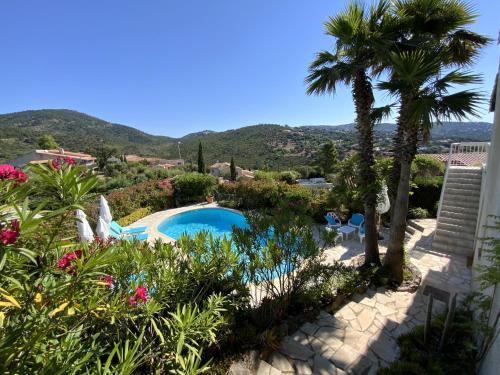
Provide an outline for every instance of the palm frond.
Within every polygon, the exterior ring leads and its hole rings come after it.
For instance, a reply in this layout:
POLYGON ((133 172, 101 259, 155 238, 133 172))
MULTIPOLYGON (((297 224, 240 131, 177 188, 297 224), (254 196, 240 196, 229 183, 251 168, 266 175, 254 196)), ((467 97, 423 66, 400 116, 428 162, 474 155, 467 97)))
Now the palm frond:
POLYGON ((458 69, 450 72, 435 81, 433 85, 435 90, 443 91, 448 90, 452 85, 459 84, 461 85, 466 84, 477 84, 482 82, 482 75, 478 74, 475 74, 471 72, 464 72, 458 69))
POLYGON ((371 118, 374 123, 381 123, 381 121, 389 117, 391 113, 392 107, 396 104, 394 103, 385 106, 372 108, 370 115, 371 118))
POLYGON ((336 90, 336 85, 339 83, 349 84, 354 74, 352 65, 340 62, 338 62, 333 66, 314 69, 310 70, 310 74, 306 77, 305 82, 308 85, 307 90, 308 95, 315 94, 334 93, 336 90))

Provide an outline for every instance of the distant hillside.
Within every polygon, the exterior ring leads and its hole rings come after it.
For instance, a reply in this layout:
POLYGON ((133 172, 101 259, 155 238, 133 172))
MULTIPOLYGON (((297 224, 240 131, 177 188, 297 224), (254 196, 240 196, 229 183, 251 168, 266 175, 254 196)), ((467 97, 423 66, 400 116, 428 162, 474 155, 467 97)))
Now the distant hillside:
POLYGON ((74 151, 83 151, 90 145, 94 145, 101 142, 115 146, 123 152, 132 153, 157 154, 161 149, 169 147, 173 142, 171 138, 150 135, 131 127, 107 122, 85 114, 69 110, 49 110, 33 110, 0 115, 0 160, 7 160, 37 148, 37 140, 41 135, 49 133, 53 135, 57 143, 63 148, 74 151))
MULTIPOLYGON (((178 158, 177 144, 180 140, 181 155, 187 160, 195 162, 199 141, 203 144, 205 160, 208 165, 216 161, 228 161, 233 156, 237 164, 249 168, 261 168, 267 165, 273 168, 285 168, 310 162, 314 157, 321 144, 328 140, 337 142, 340 152, 344 153, 356 147, 356 137, 354 124, 335 126, 307 126, 293 127, 267 124, 250 126, 221 132, 207 130, 187 135, 179 139, 161 136, 153 136, 131 127, 112 123, 71 110, 54 110, 50 109, 19 112, 0 115, 0 163, 37 148, 37 139, 43 134, 52 134, 57 142, 64 148, 74 151, 85 151, 88 147, 101 143, 113 145, 122 153, 132 153, 147 156, 156 156, 172 158, 178 158)), ((446 123, 433 129, 431 142, 426 147, 426 152, 439 152, 452 141, 484 141, 490 139, 491 127, 489 123, 477 122, 473 123, 446 123)), ((379 124, 376 129, 375 145, 381 150, 390 148, 391 135, 395 128, 395 124, 379 124)))

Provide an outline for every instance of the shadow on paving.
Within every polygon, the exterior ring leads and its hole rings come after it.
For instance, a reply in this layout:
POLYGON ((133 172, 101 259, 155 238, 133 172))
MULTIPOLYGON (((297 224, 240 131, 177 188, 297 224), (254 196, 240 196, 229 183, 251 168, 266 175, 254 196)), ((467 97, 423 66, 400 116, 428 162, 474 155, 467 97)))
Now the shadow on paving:
POLYGON ((273 354, 268 361, 274 369, 283 374, 360 374, 375 374, 379 368, 384 367, 398 358, 399 354, 397 339, 400 335, 409 332, 415 327, 424 323, 426 316, 428 294, 434 294, 433 316, 445 311, 449 297, 460 290, 455 290, 449 285, 442 286, 434 283, 437 271, 429 270, 416 293, 395 292, 382 288, 370 289, 364 294, 356 294, 332 315, 322 311, 315 322, 305 324, 293 334, 285 338, 279 353, 273 354))

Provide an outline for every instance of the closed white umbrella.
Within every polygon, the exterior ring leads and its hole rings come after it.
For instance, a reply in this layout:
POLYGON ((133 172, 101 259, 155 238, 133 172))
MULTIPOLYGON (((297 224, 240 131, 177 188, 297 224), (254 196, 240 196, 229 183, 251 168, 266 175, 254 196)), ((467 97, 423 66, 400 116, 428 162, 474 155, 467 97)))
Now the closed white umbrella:
POLYGON ((96 229, 96 234, 102 239, 107 239, 109 236, 110 227, 109 224, 104 221, 102 217, 99 217, 96 229))
POLYGON ((99 215, 106 223, 110 224, 112 220, 112 216, 107 200, 101 194, 100 199, 99 215))
POLYGON ((389 211, 390 207, 390 201, 388 195, 388 190, 387 185, 383 181, 381 191, 377 196, 377 205, 376 209, 377 213, 382 214, 383 214, 389 211))
POLYGON ((81 242, 91 242, 94 240, 94 236, 91 228, 88 222, 85 214, 82 210, 78 209, 77 211, 76 209, 76 221, 78 230, 78 234, 81 242))

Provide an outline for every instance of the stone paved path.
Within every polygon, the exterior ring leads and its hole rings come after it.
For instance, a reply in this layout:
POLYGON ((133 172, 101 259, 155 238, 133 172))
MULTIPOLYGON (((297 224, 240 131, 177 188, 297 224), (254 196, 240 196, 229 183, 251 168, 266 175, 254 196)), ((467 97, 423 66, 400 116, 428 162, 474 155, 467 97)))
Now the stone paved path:
MULTIPOLYGON (((323 310, 314 322, 304 324, 293 334, 284 338, 280 350, 266 360, 258 362, 256 371, 245 372, 245 374, 271 375, 312 374, 324 375, 337 374, 375 374, 380 367, 386 366, 398 357, 399 349, 396 340, 398 336, 423 323, 426 315, 427 297, 424 292, 428 285, 450 293, 458 292, 462 296, 470 290, 471 271, 466 266, 466 259, 455 256, 451 257, 431 251, 432 236, 435 226, 435 220, 421 220, 424 231, 417 231, 409 238, 406 245, 410 250, 411 261, 422 271, 422 284, 416 293, 394 292, 382 288, 370 289, 363 295, 356 294, 345 304, 332 315, 323 310)), ((348 262, 351 257, 362 252, 362 248, 353 241, 348 241, 327 251, 328 258, 348 262)), ((437 314, 445 309, 445 303, 435 300, 433 313, 437 314)), ((243 373, 229 370, 234 375, 243 373)), ((380 250, 385 251, 383 242, 380 250)))

